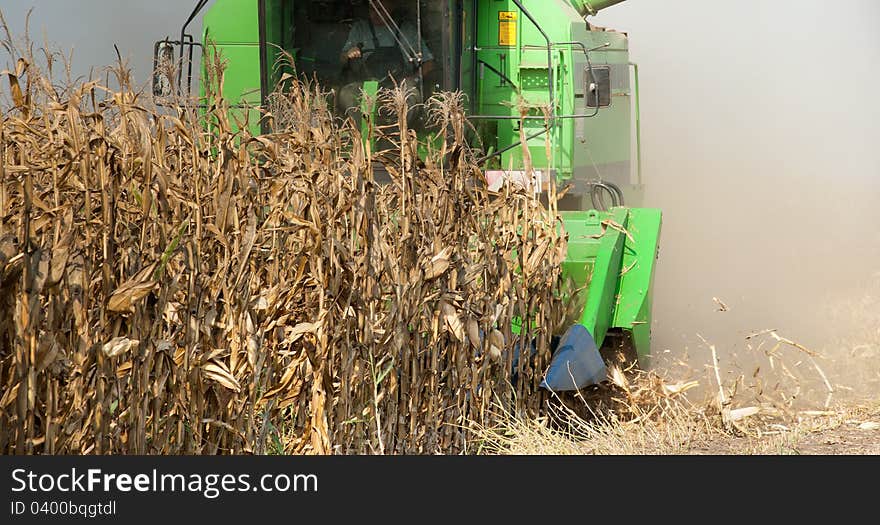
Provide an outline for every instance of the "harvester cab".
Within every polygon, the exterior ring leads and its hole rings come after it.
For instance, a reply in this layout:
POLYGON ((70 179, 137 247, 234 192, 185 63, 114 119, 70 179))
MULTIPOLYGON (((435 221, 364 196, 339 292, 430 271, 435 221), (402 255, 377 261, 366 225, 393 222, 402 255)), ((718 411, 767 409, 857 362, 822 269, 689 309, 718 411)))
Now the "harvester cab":
POLYGON ((608 355, 622 349, 645 366, 650 353, 652 293, 661 222, 660 210, 639 207, 643 199, 639 130, 638 69, 629 59, 628 35, 592 26, 589 17, 624 0, 214 0, 199 0, 176 40, 167 39, 156 44, 154 94, 159 98, 187 94, 192 88, 195 50, 221 53, 226 64, 223 92, 240 119, 259 133, 260 111, 285 73, 316 80, 331 94, 338 116, 371 119, 361 98, 395 83, 407 82, 419 103, 438 91, 459 91, 465 94, 467 115, 483 154, 484 173, 491 190, 514 183, 537 193, 568 186, 559 206, 563 227, 568 235, 568 256, 562 270, 578 292, 572 294, 578 319, 560 338, 543 386, 554 391, 574 390, 605 380, 608 355), (186 31, 200 14, 204 33, 198 41, 186 31), (288 56, 288 67, 276 67, 288 56))

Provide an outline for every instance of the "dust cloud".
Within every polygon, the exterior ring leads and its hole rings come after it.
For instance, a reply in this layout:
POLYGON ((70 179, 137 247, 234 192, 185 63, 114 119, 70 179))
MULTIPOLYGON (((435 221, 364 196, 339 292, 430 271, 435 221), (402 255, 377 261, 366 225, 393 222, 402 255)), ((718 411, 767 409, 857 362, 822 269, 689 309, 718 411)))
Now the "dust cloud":
POLYGON ((697 0, 650 1, 632 0, 604 12, 595 22, 630 34, 632 59, 640 64, 646 204, 665 211, 655 296, 654 354, 659 356, 708 355, 697 334, 717 345, 722 358, 749 353, 746 335, 769 327, 826 357, 826 366, 838 370, 837 380, 857 390, 880 377, 880 105, 877 96, 880 75, 880 4, 872 0, 773 2, 747 0, 737 3, 697 0))

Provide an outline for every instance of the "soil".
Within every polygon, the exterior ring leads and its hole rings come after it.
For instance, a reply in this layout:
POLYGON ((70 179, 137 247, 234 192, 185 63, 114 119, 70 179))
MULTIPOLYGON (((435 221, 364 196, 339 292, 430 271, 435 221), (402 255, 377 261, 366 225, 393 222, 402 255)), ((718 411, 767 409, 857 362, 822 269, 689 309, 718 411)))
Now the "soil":
POLYGON ((821 416, 812 420, 806 420, 795 426, 780 425, 768 432, 746 436, 722 436, 692 449, 692 453, 716 455, 741 454, 851 455, 880 455, 880 406, 876 405, 869 407, 862 406, 841 410, 831 415, 821 416))

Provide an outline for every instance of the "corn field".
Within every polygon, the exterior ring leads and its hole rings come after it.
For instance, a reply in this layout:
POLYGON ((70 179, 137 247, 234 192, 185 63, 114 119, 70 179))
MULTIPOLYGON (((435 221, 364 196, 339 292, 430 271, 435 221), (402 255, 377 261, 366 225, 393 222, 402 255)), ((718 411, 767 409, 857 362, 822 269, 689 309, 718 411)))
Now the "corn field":
MULTIPOLYGON (((420 454, 473 452, 477 446, 471 424, 492 425, 493 405, 535 415, 548 400, 537 387, 550 358, 550 339, 564 318, 560 270, 566 247, 551 195, 549 206, 523 190, 491 194, 464 138, 468 132, 459 94, 439 94, 424 109, 438 140, 422 144, 408 125, 406 89, 382 91, 376 101, 388 122, 370 129, 368 141, 352 123, 333 116, 321 88, 288 79, 289 88, 272 95, 271 111, 264 114, 270 132, 257 137, 233 121, 218 88, 202 110, 189 107, 157 108, 133 87, 124 66, 115 67, 115 81, 59 85, 53 79, 52 54, 41 60, 7 40, 12 67, 2 73, 0 154, 0 452, 6 454, 420 454), (390 183, 376 182, 376 166, 387 172, 390 183)), ((211 85, 223 86, 220 58, 211 85)))

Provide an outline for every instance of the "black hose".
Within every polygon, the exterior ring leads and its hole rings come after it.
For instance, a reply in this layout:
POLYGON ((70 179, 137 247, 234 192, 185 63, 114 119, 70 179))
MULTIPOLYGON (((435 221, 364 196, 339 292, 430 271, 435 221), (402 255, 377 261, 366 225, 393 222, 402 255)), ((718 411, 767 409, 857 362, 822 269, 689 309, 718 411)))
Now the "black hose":
POLYGON ((617 202, 618 202, 617 206, 625 206, 624 196, 622 191, 616 184, 609 182, 604 183, 611 188, 615 192, 617 196, 617 202))
MULTIPOLYGON (((590 194, 592 204, 593 208, 599 211, 607 211, 608 207, 603 198, 603 194, 602 190, 604 187, 599 184, 596 184, 591 187, 590 194)), ((615 194, 611 193, 612 200, 615 194)))
POLYGON ((599 211, 607 211, 612 207, 624 206, 624 197, 622 192, 616 184, 605 181, 596 181, 590 183, 590 195, 592 204, 595 209, 599 211), (611 205, 609 208, 604 197, 606 193, 610 197, 611 205))

